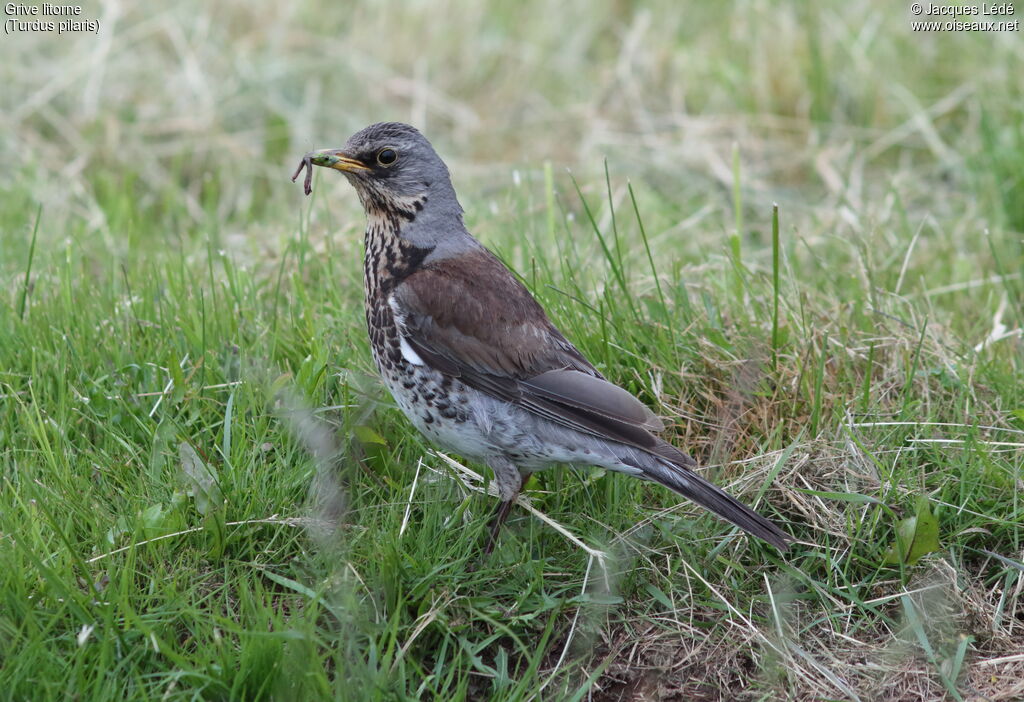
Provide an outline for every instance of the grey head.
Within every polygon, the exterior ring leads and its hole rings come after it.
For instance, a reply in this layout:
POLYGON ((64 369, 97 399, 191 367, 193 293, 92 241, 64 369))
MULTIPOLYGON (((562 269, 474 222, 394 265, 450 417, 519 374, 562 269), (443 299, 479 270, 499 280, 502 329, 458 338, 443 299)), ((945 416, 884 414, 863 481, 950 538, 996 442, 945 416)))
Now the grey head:
POLYGON ((372 124, 352 135, 341 149, 323 149, 306 154, 293 181, 304 167, 309 168, 306 179, 308 195, 312 165, 339 170, 355 188, 369 219, 383 218, 398 230, 399 235, 417 246, 438 249, 432 258, 445 257, 478 246, 465 229, 462 219, 462 209, 456 197, 447 167, 430 143, 419 131, 410 125, 394 122, 372 124))

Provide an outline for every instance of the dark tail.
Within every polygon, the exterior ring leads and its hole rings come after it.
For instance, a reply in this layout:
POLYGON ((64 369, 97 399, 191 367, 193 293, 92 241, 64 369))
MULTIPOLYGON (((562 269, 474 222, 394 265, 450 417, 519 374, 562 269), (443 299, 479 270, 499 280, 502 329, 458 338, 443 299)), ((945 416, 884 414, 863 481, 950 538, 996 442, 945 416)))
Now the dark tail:
POLYGON ((666 450, 659 452, 660 456, 641 467, 646 477, 697 503, 752 535, 764 540, 782 551, 788 550, 791 537, 770 521, 697 474, 690 468, 697 464, 687 456, 670 445, 665 444, 666 450))

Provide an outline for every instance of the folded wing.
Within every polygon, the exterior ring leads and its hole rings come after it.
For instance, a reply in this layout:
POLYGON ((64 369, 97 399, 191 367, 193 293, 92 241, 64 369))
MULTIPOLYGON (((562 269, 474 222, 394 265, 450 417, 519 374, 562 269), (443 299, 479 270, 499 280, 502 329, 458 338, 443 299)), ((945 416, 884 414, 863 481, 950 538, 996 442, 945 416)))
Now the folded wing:
POLYGON ((662 442, 652 434, 663 429, 663 424, 650 409, 628 392, 608 382, 550 322, 540 305, 491 253, 481 250, 463 255, 458 266, 443 261, 425 267, 407 277, 392 293, 391 302, 406 340, 418 354, 435 367, 478 390, 511 402, 566 427, 654 452, 662 442))

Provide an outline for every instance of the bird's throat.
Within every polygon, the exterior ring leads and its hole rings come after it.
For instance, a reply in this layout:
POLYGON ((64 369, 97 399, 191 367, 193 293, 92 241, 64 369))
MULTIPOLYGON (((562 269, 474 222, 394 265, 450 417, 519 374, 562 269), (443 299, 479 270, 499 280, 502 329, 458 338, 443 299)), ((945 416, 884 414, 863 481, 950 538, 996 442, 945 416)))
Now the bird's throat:
POLYGON ((367 211, 368 220, 365 233, 364 280, 367 302, 375 295, 387 296, 398 285, 421 266, 425 258, 433 251, 433 247, 423 247, 417 246, 401 236, 403 224, 402 218, 393 216, 373 216, 367 211))

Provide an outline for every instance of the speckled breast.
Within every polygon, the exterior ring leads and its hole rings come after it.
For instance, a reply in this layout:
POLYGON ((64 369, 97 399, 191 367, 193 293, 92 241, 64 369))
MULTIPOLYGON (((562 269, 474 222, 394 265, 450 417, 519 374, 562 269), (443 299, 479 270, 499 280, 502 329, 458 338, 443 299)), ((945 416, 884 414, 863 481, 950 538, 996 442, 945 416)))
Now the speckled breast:
POLYGON ((372 222, 367 230, 364 280, 367 327, 374 361, 383 381, 401 410, 422 433, 443 446, 464 452, 479 448, 472 436, 465 436, 469 428, 464 426, 468 419, 468 413, 464 406, 466 388, 458 381, 427 366, 410 363, 403 355, 399 329, 387 300, 388 295, 407 273, 411 260, 402 249, 401 243, 386 235, 386 228, 372 222))

